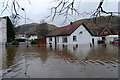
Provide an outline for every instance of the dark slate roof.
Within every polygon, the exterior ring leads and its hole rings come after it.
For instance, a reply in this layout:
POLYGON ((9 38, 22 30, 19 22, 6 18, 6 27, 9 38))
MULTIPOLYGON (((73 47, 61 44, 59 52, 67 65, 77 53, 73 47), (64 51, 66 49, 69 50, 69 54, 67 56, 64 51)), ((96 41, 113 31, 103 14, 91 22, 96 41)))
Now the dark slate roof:
POLYGON ((70 35, 81 25, 83 25, 90 34, 93 35, 90 31, 86 26, 84 26, 86 25, 81 22, 77 23, 73 23, 69 25, 61 27, 59 27, 55 29, 47 34, 47 37, 56 36, 65 36, 70 35))

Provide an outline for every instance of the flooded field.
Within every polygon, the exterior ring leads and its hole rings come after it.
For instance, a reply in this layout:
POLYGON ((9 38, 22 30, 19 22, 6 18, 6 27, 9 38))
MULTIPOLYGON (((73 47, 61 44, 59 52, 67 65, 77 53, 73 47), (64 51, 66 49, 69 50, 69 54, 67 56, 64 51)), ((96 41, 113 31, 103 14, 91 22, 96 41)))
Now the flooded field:
POLYGON ((29 46, 27 49, 26 45, 21 45, 18 47, 8 46, 7 48, 3 47, 2 48, 2 54, 3 58, 2 60, 3 64, 2 66, 3 78, 117 78, 118 76, 118 46, 108 45, 106 47, 104 46, 99 45, 99 46, 90 47, 89 45, 80 45, 76 47, 77 46, 57 46, 56 48, 52 47, 45 47, 29 46))

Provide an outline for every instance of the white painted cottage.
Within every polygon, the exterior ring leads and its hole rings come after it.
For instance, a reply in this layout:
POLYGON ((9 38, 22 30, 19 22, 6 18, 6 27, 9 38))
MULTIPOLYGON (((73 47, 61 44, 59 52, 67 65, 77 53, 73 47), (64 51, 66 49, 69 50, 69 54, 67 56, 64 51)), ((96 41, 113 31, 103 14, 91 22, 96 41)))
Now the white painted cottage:
POLYGON ((86 24, 80 23, 71 23, 71 24, 66 26, 57 28, 52 31, 51 32, 47 34, 46 39, 47 45, 53 44, 52 45, 58 44, 57 45, 63 44, 65 45, 72 44, 76 44, 74 45, 79 44, 88 44, 92 43, 90 44, 94 43, 98 43, 96 42, 102 38, 98 37, 94 37, 90 30, 84 25, 86 24))
POLYGON ((6 27, 7 23, 7 18, 5 17, 0 17, 0 44, 5 44, 7 41, 7 25, 6 27))

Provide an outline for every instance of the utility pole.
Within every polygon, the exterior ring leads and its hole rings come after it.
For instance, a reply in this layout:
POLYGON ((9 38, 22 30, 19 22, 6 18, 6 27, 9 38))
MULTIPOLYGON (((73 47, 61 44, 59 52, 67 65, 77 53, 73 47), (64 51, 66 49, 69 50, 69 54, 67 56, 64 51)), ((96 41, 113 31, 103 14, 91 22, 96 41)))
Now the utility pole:
MULTIPOLYGON (((25 33, 25 37, 27 48, 28 46, 28 40, 26 32, 27 30, 25 26, 25 32, 24 35, 25 33)), ((26 12, 24 8, 20 8, 24 11, 25 15, 25 24, 26 26, 26 12)))

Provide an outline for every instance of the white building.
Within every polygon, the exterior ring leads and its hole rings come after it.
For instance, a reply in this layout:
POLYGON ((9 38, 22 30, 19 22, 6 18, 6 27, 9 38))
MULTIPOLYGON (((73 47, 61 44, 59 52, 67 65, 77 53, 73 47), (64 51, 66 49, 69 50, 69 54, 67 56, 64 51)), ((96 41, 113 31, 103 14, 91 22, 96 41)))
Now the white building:
POLYGON ((5 17, 0 17, 0 44, 5 44, 7 41, 7 18, 5 17))
POLYGON ((106 42, 108 43, 113 42, 113 41, 118 39, 120 37, 117 35, 109 35, 107 36, 106 37, 106 42))
POLYGON ((32 35, 27 39, 29 40, 33 40, 38 39, 37 35, 32 35))
POLYGON ((15 36, 16 39, 26 39, 26 35, 23 33, 17 32, 15 36))
POLYGON ((96 44, 98 40, 102 39, 99 37, 94 37, 93 35, 87 27, 82 23, 71 23, 71 24, 66 26, 57 28, 52 31, 46 36, 48 46, 50 44, 54 45, 56 44, 60 45, 61 44, 67 45, 70 44, 74 45, 73 44, 77 45, 75 44, 91 44, 89 43, 93 44, 92 43, 96 44))

